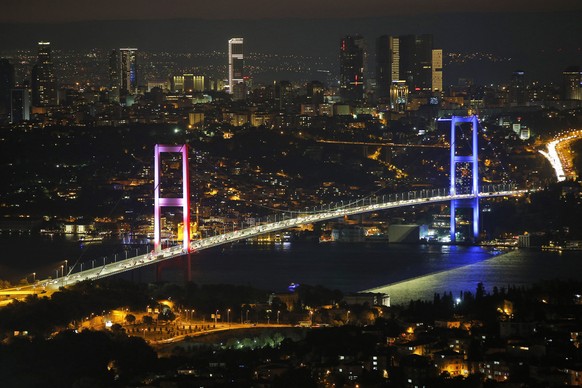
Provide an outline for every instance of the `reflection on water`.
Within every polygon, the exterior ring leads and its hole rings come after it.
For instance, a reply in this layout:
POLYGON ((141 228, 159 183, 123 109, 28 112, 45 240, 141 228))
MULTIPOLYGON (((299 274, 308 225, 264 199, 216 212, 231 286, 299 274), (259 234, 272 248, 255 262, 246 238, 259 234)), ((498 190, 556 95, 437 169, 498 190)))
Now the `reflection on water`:
MULTIPOLYGON (((387 292, 394 303, 404 303, 411 299, 432 299, 434 292, 450 291, 455 294, 467 290, 474 291, 478 282, 483 282, 487 290, 508 285, 528 285, 541 279, 572 278, 582 279, 582 259, 577 258, 578 252, 565 252, 561 254, 554 252, 516 251, 497 256, 490 251, 479 247, 424 245, 403 245, 379 243, 358 243, 350 244, 294 242, 290 244, 274 244, 268 245, 239 243, 202 251, 192 255, 192 280, 199 284, 241 284, 274 291, 284 291, 290 283, 320 285, 345 292, 368 290, 387 292)), ((67 258, 69 268, 83 261, 88 269, 94 259, 99 264, 107 255, 107 262, 146 252, 149 247, 139 245, 127 247, 118 240, 104 240, 100 243, 82 245, 73 237, 24 236, 0 235, 0 278, 16 281, 36 272, 37 278, 54 276, 56 270, 67 258)), ((153 266, 129 273, 125 278, 153 282, 155 273, 153 266)), ((178 263, 165 267, 163 280, 183 280, 182 266, 178 263)))
POLYGON ((506 254, 496 256, 489 259, 472 264, 419 277, 368 290, 371 291, 388 293, 391 297, 392 303, 406 303, 412 299, 433 299, 434 293, 453 292, 454 295, 466 290, 474 292, 477 284, 482 281, 487 291, 491 291, 493 287, 526 286, 542 280, 565 279, 582 280, 582 261, 575 252, 556 253, 529 251, 513 251, 506 254))

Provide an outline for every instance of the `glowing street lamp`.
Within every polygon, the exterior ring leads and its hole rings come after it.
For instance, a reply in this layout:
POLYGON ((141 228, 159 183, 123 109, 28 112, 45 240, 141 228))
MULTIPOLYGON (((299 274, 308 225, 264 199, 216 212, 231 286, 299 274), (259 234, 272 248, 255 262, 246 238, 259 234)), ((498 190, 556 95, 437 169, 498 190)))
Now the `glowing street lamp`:
POLYGON ((227 321, 229 328, 230 326, 230 313, 231 309, 228 309, 227 312, 227 321))
POLYGON ((279 319, 280 315, 280 311, 278 309, 277 314, 277 324, 281 323, 280 322, 279 319))

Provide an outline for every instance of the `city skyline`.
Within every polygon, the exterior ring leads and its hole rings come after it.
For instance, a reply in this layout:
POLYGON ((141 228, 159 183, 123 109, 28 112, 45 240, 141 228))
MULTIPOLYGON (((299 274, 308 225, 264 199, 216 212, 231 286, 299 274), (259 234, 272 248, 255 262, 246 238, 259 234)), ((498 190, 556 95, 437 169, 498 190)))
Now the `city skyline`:
POLYGON ((245 54, 262 53, 284 55, 306 55, 337 59, 337 43, 344 35, 362 35, 370 48, 374 48, 374 40, 383 35, 391 36, 433 34, 435 47, 443 48, 443 54, 455 52, 466 53, 491 53, 508 59, 506 64, 475 65, 471 71, 487 82, 503 74, 508 79, 512 71, 523 69, 530 79, 544 79, 564 69, 582 62, 582 46, 578 37, 582 35, 581 12, 573 9, 569 12, 462 12, 437 14, 432 13, 412 14, 384 17, 379 13, 374 17, 353 17, 348 19, 326 18, 322 13, 315 18, 243 19, 164 19, 38 23, 31 18, 26 22, 11 23, 0 19, 0 55, 7 51, 34 48, 38 41, 51 41, 55 50, 103 48, 110 50, 122 47, 139 47, 140 51, 197 52, 226 51, 225 41, 233 37, 245 37, 245 54))

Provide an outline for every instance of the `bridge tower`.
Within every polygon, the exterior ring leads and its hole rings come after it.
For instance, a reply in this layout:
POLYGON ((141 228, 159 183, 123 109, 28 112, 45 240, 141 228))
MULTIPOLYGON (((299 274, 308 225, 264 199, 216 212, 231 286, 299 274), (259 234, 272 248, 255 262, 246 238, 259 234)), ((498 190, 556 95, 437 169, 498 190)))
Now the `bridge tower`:
POLYGON ((472 209, 473 217, 472 224, 473 242, 478 241, 480 229, 479 218, 480 214, 479 207, 479 199, 478 195, 479 191, 478 158, 478 117, 474 115, 469 117, 455 116, 446 120, 451 122, 450 145, 450 195, 467 194, 471 194, 472 198, 462 199, 455 199, 451 201, 450 214, 450 236, 451 242, 456 242, 456 214, 458 208, 468 208, 472 209), (458 142, 457 131, 463 123, 469 123, 471 126, 471 137, 469 145, 469 154, 459 155, 459 146, 458 142), (459 175, 458 164, 461 163, 471 166, 471 172, 470 187, 463 187, 461 183, 463 180, 459 175))
MULTIPOLYGON (((154 158, 154 251, 158 253, 161 249, 161 211, 162 207, 182 207, 183 213, 183 229, 182 244, 184 252, 188 254, 186 260, 186 279, 191 280, 190 240, 190 197, 189 180, 188 157, 188 145, 162 145, 156 144, 154 158), (182 197, 161 197, 160 190, 161 158, 161 153, 181 153, 182 165, 182 197)), ((159 281, 161 273, 161 265, 157 266, 157 276, 159 281)))

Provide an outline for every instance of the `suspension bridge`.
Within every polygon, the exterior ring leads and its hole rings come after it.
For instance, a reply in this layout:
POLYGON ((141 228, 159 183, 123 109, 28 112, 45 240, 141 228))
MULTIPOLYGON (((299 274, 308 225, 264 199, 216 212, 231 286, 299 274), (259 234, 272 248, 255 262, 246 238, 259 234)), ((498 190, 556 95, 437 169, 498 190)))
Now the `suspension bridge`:
POLYGON ((479 233, 479 201, 486 198, 522 196, 528 192, 513 185, 507 184, 478 186, 477 155, 477 117, 452 117, 451 122, 451 183, 449 188, 429 189, 377 196, 372 196, 355 200, 321 205, 309 210, 284 212, 258 220, 247 227, 242 227, 213 236, 190 241, 190 201, 188 165, 188 149, 187 145, 175 146, 155 145, 154 188, 154 250, 145 254, 108 262, 104 258, 102 264, 96 266, 94 260, 92 267, 84 269, 82 264, 75 264, 65 270, 61 269, 61 276, 51 278, 35 280, 31 285, 0 290, 0 296, 15 297, 45 291, 53 291, 83 281, 90 281, 113 276, 188 255, 188 265, 192 253, 269 233, 304 225, 366 213, 419 205, 425 205, 446 202, 451 202, 451 241, 454 242, 456 237, 456 224, 455 220, 457 208, 465 207, 473 209, 473 233, 475 240, 479 233), (164 198, 160 189, 161 156, 163 152, 182 153, 182 173, 183 189, 181 198, 164 198), (161 247, 161 211, 163 207, 183 207, 183 233, 182 244, 165 248, 161 247), (455 132, 458 126, 464 123, 471 123, 473 139, 472 155, 458 156, 455 151, 455 132), (457 177, 457 163, 464 163, 472 166, 471 187, 459 187, 457 177))

